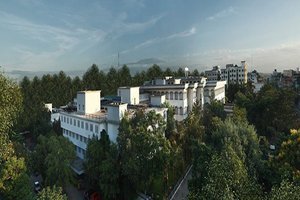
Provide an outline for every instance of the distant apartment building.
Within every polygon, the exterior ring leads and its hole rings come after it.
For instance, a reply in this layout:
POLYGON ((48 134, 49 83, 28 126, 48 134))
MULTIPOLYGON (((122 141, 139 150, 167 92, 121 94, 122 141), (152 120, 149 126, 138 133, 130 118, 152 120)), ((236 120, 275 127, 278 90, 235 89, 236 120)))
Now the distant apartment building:
POLYGON ((214 66, 212 70, 209 70, 205 71, 205 75, 206 75, 208 81, 217 81, 221 80, 221 71, 220 66, 214 66))
POLYGON ((240 84, 247 83, 248 80, 247 65, 246 61, 241 61, 241 65, 240 66, 232 64, 227 64, 225 69, 220 69, 219 65, 212 68, 214 69, 205 71, 205 75, 207 76, 207 80, 210 81, 220 80, 225 81, 229 84, 231 83, 236 84, 234 83, 240 84))
POLYGON ((279 72, 275 69, 271 75, 270 79, 269 80, 271 83, 281 88, 293 88, 297 90, 299 89, 300 83, 300 75, 299 68, 296 69, 298 70, 291 70, 293 69, 287 70, 283 70, 283 72, 279 72))

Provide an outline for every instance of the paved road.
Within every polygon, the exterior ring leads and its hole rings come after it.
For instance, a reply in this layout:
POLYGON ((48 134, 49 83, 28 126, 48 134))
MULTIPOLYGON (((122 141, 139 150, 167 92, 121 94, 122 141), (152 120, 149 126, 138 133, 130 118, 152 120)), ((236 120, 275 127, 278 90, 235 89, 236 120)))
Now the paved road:
POLYGON ((84 198, 84 192, 80 190, 79 190, 73 186, 72 185, 68 185, 70 186, 67 186, 65 190, 67 194, 69 200, 83 200, 84 198))
POLYGON ((187 195, 189 194, 188 187, 188 182, 192 177, 192 172, 191 167, 190 167, 183 179, 180 183, 177 189, 174 194, 170 199, 171 200, 183 200, 187 199, 187 195))

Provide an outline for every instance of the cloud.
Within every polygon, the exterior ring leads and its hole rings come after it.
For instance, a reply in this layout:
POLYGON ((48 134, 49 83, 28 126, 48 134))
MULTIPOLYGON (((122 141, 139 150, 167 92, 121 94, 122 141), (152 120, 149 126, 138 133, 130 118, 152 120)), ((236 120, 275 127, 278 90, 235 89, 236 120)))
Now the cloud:
POLYGON ((133 47, 133 48, 122 51, 121 53, 125 54, 126 53, 136 50, 149 46, 154 45, 152 44, 160 43, 165 41, 170 40, 177 38, 182 38, 191 36, 195 34, 196 34, 196 29, 197 28, 193 27, 191 29, 176 33, 163 37, 158 37, 147 40, 133 47))
POLYGON ((211 21, 222 18, 226 17, 235 13, 236 13, 236 8, 231 6, 230 7, 219 12, 214 14, 214 15, 207 17, 206 20, 211 21))
POLYGON ((17 59, 10 61, 10 65, 28 67, 36 69, 42 67, 52 67, 57 66, 57 61, 70 52, 74 54, 79 49, 88 49, 96 43, 103 41, 107 33, 99 29, 91 29, 69 28, 63 28, 42 24, 38 24, 31 21, 20 18, 14 15, 8 14, 4 12, 0 12, 0 27, 3 26, 7 29, 10 29, 27 38, 28 38, 33 45, 19 44, 15 44, 11 47, 17 59), (33 46, 39 46, 38 49, 33 46))

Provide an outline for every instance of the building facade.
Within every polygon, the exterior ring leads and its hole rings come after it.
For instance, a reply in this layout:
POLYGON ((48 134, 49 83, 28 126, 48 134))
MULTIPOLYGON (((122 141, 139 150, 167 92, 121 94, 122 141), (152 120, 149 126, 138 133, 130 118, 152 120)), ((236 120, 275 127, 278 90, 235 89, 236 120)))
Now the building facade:
POLYGON ((180 121, 186 118, 188 114, 192 109, 194 104, 198 101, 202 107, 205 103, 209 103, 211 99, 221 100, 225 104, 225 81, 206 81, 206 78, 202 77, 189 77, 177 78, 168 77, 160 79, 156 79, 149 82, 140 87, 140 93, 144 95, 145 93, 151 96, 165 96, 163 99, 170 105, 174 107, 175 111, 175 119, 180 121))
POLYGON ((247 83, 248 80, 247 65, 246 61, 241 61, 241 65, 240 66, 231 64, 227 64, 225 69, 220 69, 219 65, 212 68, 214 69, 205 71, 205 75, 206 75, 208 81, 213 81, 220 80, 225 81, 229 84, 242 84, 247 83))

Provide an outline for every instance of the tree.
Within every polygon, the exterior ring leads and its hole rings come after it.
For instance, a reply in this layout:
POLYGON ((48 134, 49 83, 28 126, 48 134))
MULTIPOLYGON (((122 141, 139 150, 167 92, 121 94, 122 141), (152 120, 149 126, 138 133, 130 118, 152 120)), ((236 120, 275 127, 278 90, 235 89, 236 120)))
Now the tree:
POLYGON ((132 77, 131 79, 130 69, 126 66, 128 65, 123 65, 121 69, 118 70, 118 77, 120 77, 119 87, 120 86, 129 86, 131 85, 132 77))
POLYGON ((83 76, 82 80, 83 82, 84 89, 89 90, 97 90, 101 89, 104 85, 102 84, 104 83, 100 74, 100 72, 98 66, 95 64, 93 64, 86 72, 83 76))
POLYGON ((163 71, 161 69, 158 65, 155 64, 149 68, 148 69, 146 73, 146 75, 149 81, 150 80, 163 76, 161 75, 163 75, 163 71))
POLYGON ((38 195, 37 196, 37 200, 67 200, 67 197, 64 193, 63 195, 62 188, 60 187, 58 187, 54 185, 53 187, 49 187, 49 186, 45 188, 43 188, 41 192, 40 191, 38 195))
POLYGON ((109 80, 110 81, 106 81, 106 90, 105 95, 113 95, 117 93, 117 88, 121 85, 119 85, 121 77, 119 77, 119 75, 117 71, 114 67, 111 67, 109 70, 109 71, 106 76, 107 80, 109 80))
POLYGON ((192 151, 193 153, 193 150, 197 144, 203 142, 205 130, 202 121, 202 117, 200 111, 200 106, 195 105, 192 112, 190 113, 184 123, 185 127, 185 131, 183 139, 183 148, 184 158, 186 162, 187 163, 188 163, 192 160, 193 156, 192 151))
POLYGON ((75 158, 74 146, 69 140, 62 136, 58 136, 54 134, 49 134, 49 136, 45 136, 41 135, 38 138, 38 142, 35 148, 35 151, 32 156, 33 160, 33 168, 37 171, 42 174, 45 179, 47 184, 60 186, 62 187, 69 183, 73 181, 73 172, 70 167, 71 163, 75 158))
POLYGON ((10 140, 12 128, 21 108, 22 96, 19 87, 13 82, 0 73, 0 128, 0 195, 2 195, 7 199, 23 199, 27 200, 32 199, 32 194, 29 182, 25 160, 23 157, 19 157, 16 153, 13 142, 10 140))
POLYGON ((275 161, 276 164, 279 169, 280 167, 281 176, 284 178, 291 180, 295 180, 300 182, 300 133, 300 129, 298 130, 294 130, 294 129, 290 131, 290 135, 288 136, 287 140, 283 141, 279 150, 279 152, 274 161, 275 161))
POLYGON ((97 190, 102 192, 105 198, 110 199, 114 199, 118 196, 120 191, 119 186, 119 172, 118 153, 116 145, 111 142, 108 135, 105 130, 102 130, 100 139, 95 137, 90 140, 87 147, 85 168, 88 180, 92 187, 97 190))
POLYGON ((300 186, 295 184, 295 183, 290 182, 285 180, 283 180, 280 185, 278 188, 278 186, 274 186, 272 189, 271 194, 270 192, 269 199, 272 200, 281 200, 283 199, 288 200, 292 200, 299 199, 300 190, 300 186))
POLYGON ((66 184, 71 183, 73 180, 73 171, 70 167, 71 163, 75 158, 75 153, 73 144, 67 139, 65 137, 61 136, 51 136, 48 140, 47 145, 49 149, 49 153, 45 159, 46 173, 46 181, 49 185, 66 186, 66 184))
POLYGON ((230 146, 226 146, 220 153, 215 152, 212 157, 210 162, 208 166, 207 175, 204 179, 204 183, 202 188, 199 188, 197 195, 203 199, 253 199, 258 199, 261 195, 260 189, 256 184, 252 182, 247 173, 246 167, 243 162, 235 152, 230 146))
POLYGON ((21 94, 20 88, 13 82, 7 78, 1 73, 0 74, 0 122, 1 120, 0 127, 0 134, 2 134, 7 133, 7 132, 14 124, 21 108, 22 97, 21 94))
POLYGON ((151 192, 151 186, 155 178, 159 176, 163 177, 165 170, 167 167, 170 154, 170 142, 164 137, 165 123, 161 115, 157 114, 153 111, 150 112, 145 114, 142 112, 138 113, 130 120, 126 117, 122 119, 119 130, 119 134, 117 140, 121 158, 122 168, 122 173, 129 179, 131 184, 139 191, 151 192))

